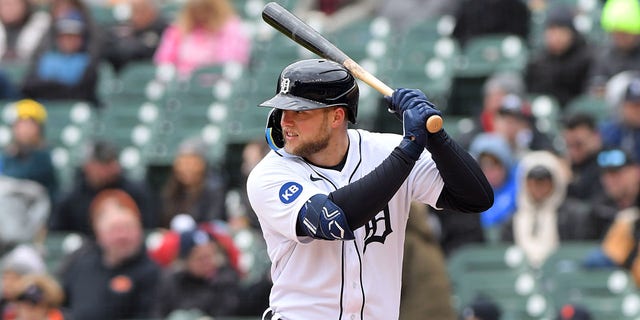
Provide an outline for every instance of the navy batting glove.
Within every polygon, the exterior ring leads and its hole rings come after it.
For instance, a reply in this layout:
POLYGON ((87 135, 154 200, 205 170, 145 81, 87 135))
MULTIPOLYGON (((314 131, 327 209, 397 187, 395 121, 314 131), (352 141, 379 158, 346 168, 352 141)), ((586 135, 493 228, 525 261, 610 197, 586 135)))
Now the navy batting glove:
POLYGON ((409 156, 413 159, 417 160, 427 144, 427 136, 426 121, 432 109, 425 104, 418 105, 414 108, 404 111, 403 116, 403 139, 399 147, 409 156))
POLYGON ((423 92, 418 89, 412 89, 401 88, 394 90, 392 96, 384 96, 387 103, 388 110, 394 114, 398 119, 402 120, 403 115, 404 111, 415 107, 423 103, 433 106, 428 100, 426 96, 423 92))

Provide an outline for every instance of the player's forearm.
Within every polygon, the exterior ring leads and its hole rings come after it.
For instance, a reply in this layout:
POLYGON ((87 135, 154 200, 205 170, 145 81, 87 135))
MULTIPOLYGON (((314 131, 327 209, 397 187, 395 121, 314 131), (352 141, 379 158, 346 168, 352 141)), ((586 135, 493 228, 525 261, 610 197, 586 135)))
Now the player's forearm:
POLYGON ((392 152, 378 167, 371 172, 360 179, 329 194, 329 198, 338 206, 342 209, 346 216, 350 229, 354 230, 362 226, 370 220, 379 212, 384 208, 403 183, 411 171, 416 161, 412 159, 397 146, 392 152))
POLYGON ((483 212, 490 208, 493 204, 494 197, 492 188, 476 161, 456 142, 448 136, 446 132, 443 130, 430 136, 428 141, 427 150, 429 150, 444 182, 444 187, 437 202, 437 207, 451 209, 463 212, 483 212))

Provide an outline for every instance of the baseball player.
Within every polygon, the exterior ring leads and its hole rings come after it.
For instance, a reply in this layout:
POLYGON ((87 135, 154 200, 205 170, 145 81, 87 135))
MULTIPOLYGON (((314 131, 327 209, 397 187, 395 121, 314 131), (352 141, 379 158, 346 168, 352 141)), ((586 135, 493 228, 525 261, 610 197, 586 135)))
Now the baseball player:
POLYGON ((415 200, 439 208, 449 208, 466 212, 481 212, 489 208, 494 200, 492 190, 475 160, 442 130, 434 134, 428 133, 424 125, 429 116, 441 114, 418 89, 397 89, 388 99, 390 109, 403 121, 404 135, 376 133, 348 128, 348 122, 355 123, 358 109, 359 90, 355 79, 343 66, 327 60, 312 59, 295 62, 286 67, 279 76, 276 95, 259 106, 272 108, 267 121, 267 141, 273 150, 255 167, 248 177, 247 189, 250 202, 258 217, 268 247, 273 285, 270 295, 270 308, 265 311, 262 319, 313 320, 398 319, 399 310, 403 246, 405 228, 411 201, 415 200))

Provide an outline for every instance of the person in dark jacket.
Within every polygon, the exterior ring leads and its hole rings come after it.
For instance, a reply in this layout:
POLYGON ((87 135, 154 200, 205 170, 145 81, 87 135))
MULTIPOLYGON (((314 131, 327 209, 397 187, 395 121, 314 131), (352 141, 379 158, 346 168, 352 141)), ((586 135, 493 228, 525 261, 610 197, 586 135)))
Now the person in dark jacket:
POLYGON ((135 201, 141 213, 143 226, 146 230, 155 226, 154 211, 151 204, 149 191, 144 184, 133 181, 126 176, 121 167, 118 158, 119 154, 117 149, 112 143, 105 141, 95 141, 88 146, 87 154, 76 182, 69 192, 62 195, 59 201, 54 206, 49 225, 51 230, 75 231, 85 235, 93 235, 88 213, 91 203, 100 191, 111 188, 121 189, 128 193, 135 201))
POLYGON ((525 71, 525 82, 529 93, 549 95, 555 98, 562 107, 566 106, 568 102, 584 92, 587 86, 587 76, 593 60, 591 47, 573 25, 573 12, 567 7, 563 6, 551 9, 547 17, 544 33, 544 45, 530 60, 525 71))
POLYGON ((66 319, 93 319, 97 320, 128 319, 140 319, 149 317, 161 269, 147 256, 143 241, 144 237, 139 211, 133 199, 122 190, 108 189, 99 193, 91 204, 90 215, 91 224, 97 240, 88 239, 84 247, 73 253, 63 265, 59 273, 66 297, 63 307, 66 319))
POLYGON ((235 315, 239 300, 239 285, 240 277, 237 271, 231 265, 222 245, 217 242, 214 236, 201 226, 196 228, 180 233, 179 260, 167 273, 161 280, 155 307, 155 316, 166 317, 174 311, 195 309, 213 317, 235 315))
POLYGON ((96 89, 98 76, 98 61, 95 55, 89 51, 88 28, 87 23, 77 11, 71 11, 54 21, 54 45, 44 50, 36 57, 22 83, 22 94, 27 97, 39 100, 61 100, 70 99, 87 101, 97 105, 98 101, 96 89))
POLYGON ((126 22, 113 26, 107 31, 106 38, 106 42, 103 47, 104 57, 113 67, 116 72, 122 69, 128 62, 142 60, 147 61, 151 61, 159 43, 163 32, 168 24, 154 0, 130 0, 131 12, 131 16, 126 22))
POLYGON ((590 115, 581 113, 577 113, 567 117, 563 122, 562 134, 566 149, 566 156, 571 166, 571 177, 567 191, 567 197, 585 200, 593 199, 594 196, 601 194, 603 189, 600 179, 600 169, 597 163, 597 154, 602 148, 602 140, 599 133, 595 119, 590 115))
POLYGON ((181 213, 186 213, 192 216, 197 223, 206 222, 217 220, 227 221, 225 202, 226 191, 224 181, 221 175, 212 168, 208 163, 206 155, 206 146, 200 138, 187 138, 180 145, 173 164, 172 173, 162 190, 162 216, 161 227, 168 228, 172 218, 181 213))
POLYGON ((30 180, 38 183, 47 189, 50 200, 53 201, 57 195, 59 185, 51 153, 51 149, 46 140, 45 131, 47 116, 46 108, 42 104, 30 99, 23 99, 14 103, 16 118, 12 125, 12 140, 10 144, 6 146, 0 160, 2 167, 0 171, 5 175, 13 178, 30 180))
POLYGON ((453 37, 463 46, 470 40, 478 36, 493 34, 507 34, 516 35, 526 42, 529 36, 531 21, 531 13, 525 2, 514 0, 462 0, 455 15, 456 23, 453 33, 453 37))

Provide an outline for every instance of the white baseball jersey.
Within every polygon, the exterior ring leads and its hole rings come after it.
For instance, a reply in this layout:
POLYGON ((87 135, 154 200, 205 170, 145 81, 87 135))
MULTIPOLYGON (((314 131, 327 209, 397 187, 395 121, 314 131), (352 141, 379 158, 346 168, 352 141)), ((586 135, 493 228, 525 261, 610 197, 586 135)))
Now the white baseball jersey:
POLYGON ((399 312, 405 229, 411 201, 415 200, 434 206, 443 188, 443 181, 429 153, 425 150, 407 178, 385 208, 366 225, 354 230, 355 240, 341 241, 331 241, 296 236, 298 213, 308 199, 317 194, 327 194, 339 188, 356 181, 370 172, 383 162, 400 142, 402 137, 395 134, 374 133, 362 130, 348 129, 350 143, 346 163, 341 171, 321 168, 308 163, 299 157, 290 155, 281 150, 279 155, 272 151, 257 165, 248 177, 247 185, 249 200, 259 219, 272 265, 271 270, 273 285, 270 296, 270 307, 288 320, 314 320, 397 319, 399 312))

